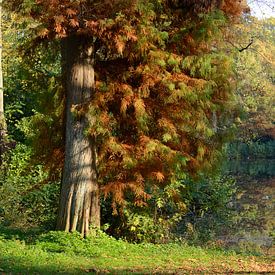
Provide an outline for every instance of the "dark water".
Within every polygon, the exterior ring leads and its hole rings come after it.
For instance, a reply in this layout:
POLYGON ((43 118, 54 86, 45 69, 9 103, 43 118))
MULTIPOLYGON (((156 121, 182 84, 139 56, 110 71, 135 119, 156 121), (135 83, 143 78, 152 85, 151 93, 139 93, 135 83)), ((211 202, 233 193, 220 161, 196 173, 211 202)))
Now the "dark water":
POLYGON ((254 178, 259 179, 259 184, 261 179, 271 178, 275 178, 275 159, 262 159, 258 160, 241 160, 239 161, 235 160, 231 160, 226 163, 226 167, 227 173, 228 173, 234 176, 237 176, 250 179, 250 178, 254 178))
POLYGON ((235 227, 234 236, 228 237, 231 241, 247 243, 251 246, 267 247, 268 249, 272 249, 275 232, 275 160, 262 160, 248 161, 229 161, 226 166, 227 173, 234 177, 236 181, 237 192, 232 205, 236 211, 235 220, 235 227))

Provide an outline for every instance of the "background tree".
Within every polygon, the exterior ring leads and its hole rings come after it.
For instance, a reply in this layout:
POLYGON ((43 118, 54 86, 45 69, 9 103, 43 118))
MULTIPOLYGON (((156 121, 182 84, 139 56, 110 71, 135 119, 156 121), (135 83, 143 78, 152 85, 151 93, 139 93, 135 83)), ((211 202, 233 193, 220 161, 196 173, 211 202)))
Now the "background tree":
POLYGON ((241 122, 242 136, 243 140, 255 140, 265 136, 271 138, 271 139, 275 137, 274 122, 275 115, 274 110, 275 91, 274 82, 274 73, 275 65, 274 61, 275 47, 274 18, 260 21, 255 18, 251 18, 246 21, 242 27, 242 32, 247 34, 242 36, 247 42, 250 36, 254 43, 245 51, 241 52, 237 55, 237 70, 239 79, 238 84, 237 91, 240 105, 243 109, 243 118, 241 122), (251 30, 248 35, 247 28, 251 30))
POLYGON ((275 93, 274 82, 274 18, 260 20, 252 17, 246 17, 240 24, 236 25, 234 30, 235 36, 226 38, 231 48, 235 52, 236 88, 236 97, 238 101, 237 107, 238 111, 236 126, 238 130, 235 141, 230 146, 228 154, 232 158, 253 158, 257 157, 262 158, 271 158, 274 154, 274 119, 275 115, 274 110, 274 97, 275 93))
POLYGON ((2 1, 0 1, 0 165, 2 162, 2 156, 4 149, 5 140, 6 134, 6 125, 4 113, 4 102, 3 83, 2 63, 2 50, 3 46, 2 39, 2 1))
POLYGON ((62 122, 63 108, 60 85, 60 57, 58 45, 50 43, 51 51, 46 51, 44 46, 40 45, 31 51, 29 47, 32 37, 31 33, 35 23, 8 11, 4 9, 2 30, 4 49, 2 59, 4 82, 5 116, 8 129, 8 147, 0 169, 0 220, 3 224, 23 227, 44 226, 53 229, 56 218, 56 213, 61 165, 53 165, 63 161, 62 142, 63 131, 62 122), (49 158, 54 158, 57 162, 50 162, 49 158))

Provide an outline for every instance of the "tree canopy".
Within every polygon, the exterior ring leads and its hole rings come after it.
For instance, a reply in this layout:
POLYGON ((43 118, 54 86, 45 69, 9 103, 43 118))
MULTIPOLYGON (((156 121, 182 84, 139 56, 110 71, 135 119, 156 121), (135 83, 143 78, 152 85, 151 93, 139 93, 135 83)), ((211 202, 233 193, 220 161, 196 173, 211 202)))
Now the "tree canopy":
POLYGON ((237 87, 237 95, 240 107, 243 111, 239 122, 242 130, 239 135, 239 138, 245 141, 261 139, 261 137, 270 139, 275 137, 274 126, 274 99, 275 94, 274 83, 274 73, 275 65, 274 61, 275 47, 274 17, 264 21, 260 21, 255 18, 249 18, 244 23, 237 26, 237 30, 239 41, 243 45, 251 40, 251 44, 247 50, 237 53, 236 57, 237 87))

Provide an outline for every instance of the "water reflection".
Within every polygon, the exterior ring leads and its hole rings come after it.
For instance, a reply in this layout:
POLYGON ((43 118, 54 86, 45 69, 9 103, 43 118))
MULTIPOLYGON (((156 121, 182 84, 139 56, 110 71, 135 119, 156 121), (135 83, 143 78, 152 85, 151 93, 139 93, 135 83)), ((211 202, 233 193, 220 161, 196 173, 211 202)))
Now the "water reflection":
POLYGON ((226 165, 226 173, 234 177, 236 181, 237 192, 231 207, 235 208, 234 226, 235 228, 229 233, 230 237, 229 236, 230 241, 249 243, 252 245, 258 245, 259 247, 271 249, 272 245, 272 239, 274 238, 275 218, 275 160, 236 161, 231 160, 226 165), (231 235, 233 231, 235 235, 231 235))
POLYGON ((266 160, 262 159, 258 160, 231 160, 226 163, 226 172, 234 176, 240 176, 244 178, 247 177, 266 178, 275 177, 275 160, 270 159, 266 160))

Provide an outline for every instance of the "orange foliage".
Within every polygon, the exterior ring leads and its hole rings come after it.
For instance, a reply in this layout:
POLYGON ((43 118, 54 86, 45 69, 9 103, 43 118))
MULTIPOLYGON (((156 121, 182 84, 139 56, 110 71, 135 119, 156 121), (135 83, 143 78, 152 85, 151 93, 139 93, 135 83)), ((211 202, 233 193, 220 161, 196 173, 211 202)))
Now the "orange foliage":
MULTIPOLYGON (((124 203, 126 191, 132 190, 137 204, 141 204, 150 196, 145 191, 145 186, 148 182, 152 185, 164 185, 177 178, 177 173, 184 171, 193 174, 213 161, 213 157, 222 137, 212 131, 212 111, 217 110, 217 117, 222 116, 222 110, 230 96, 229 74, 227 74, 222 61, 214 57, 208 67, 210 77, 204 76, 200 65, 183 65, 188 56, 199 57, 211 53, 213 34, 209 18, 197 14, 207 13, 219 8, 229 17, 239 16, 245 7, 239 0, 210 1, 187 1, 167 0, 155 1, 107 0, 85 1, 57 0, 36 0, 36 4, 30 12, 31 16, 43 23, 43 30, 38 34, 44 38, 65 37, 73 34, 96 37, 98 45, 95 65, 96 85, 94 97, 89 103, 92 107, 89 115, 93 118, 89 133, 96 138, 98 145, 99 177, 104 195, 113 194, 114 206, 124 203), (221 75, 213 76, 212 69, 218 73, 222 71, 221 75)), ((59 158, 60 152, 55 151, 56 158, 59 158)), ((11 5, 19 2, 14 0, 11 5)))
POLYGON ((239 16, 243 12, 247 13, 251 11, 250 10, 246 0, 241 0, 237 1, 233 0, 224 0, 223 2, 222 0, 221 10, 226 14, 232 15, 235 16, 239 16))

